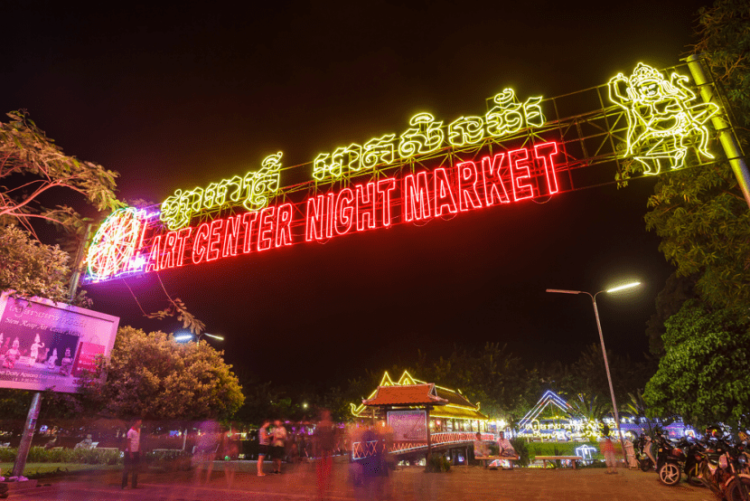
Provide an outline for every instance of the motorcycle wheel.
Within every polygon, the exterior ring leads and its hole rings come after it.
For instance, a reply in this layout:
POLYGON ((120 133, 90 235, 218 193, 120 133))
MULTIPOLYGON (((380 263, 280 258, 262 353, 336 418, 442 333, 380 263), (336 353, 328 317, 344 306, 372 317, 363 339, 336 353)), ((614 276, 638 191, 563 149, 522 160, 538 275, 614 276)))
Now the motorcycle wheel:
POLYGON ((700 472, 697 464, 690 469, 685 471, 686 475, 686 479, 689 484, 695 486, 701 486, 705 487, 704 482, 700 478, 700 472))
POLYGON ((750 479, 744 478, 736 478, 728 485, 725 495, 725 499, 728 501, 750 501, 750 479))
POLYGON ((640 468, 643 472, 647 472, 651 470, 653 470, 653 464, 651 460, 650 459, 640 460, 640 468))
POLYGON ((672 463, 665 463, 658 472, 660 480, 667 486, 674 486, 678 484, 681 478, 681 471, 680 467, 676 464, 672 463))

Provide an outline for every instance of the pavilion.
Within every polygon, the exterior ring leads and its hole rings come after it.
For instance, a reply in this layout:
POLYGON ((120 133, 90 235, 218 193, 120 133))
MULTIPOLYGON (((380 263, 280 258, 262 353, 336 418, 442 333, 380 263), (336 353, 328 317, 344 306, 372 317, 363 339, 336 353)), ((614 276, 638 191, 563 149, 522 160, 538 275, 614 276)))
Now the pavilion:
POLYGON ((454 390, 416 379, 406 371, 395 382, 386 371, 378 387, 359 405, 351 404, 351 412, 358 419, 366 420, 385 421, 387 409, 393 408, 412 409, 429 407, 429 426, 431 434, 465 432, 489 432, 489 417, 481 412, 479 403, 473 404, 458 390, 454 390))

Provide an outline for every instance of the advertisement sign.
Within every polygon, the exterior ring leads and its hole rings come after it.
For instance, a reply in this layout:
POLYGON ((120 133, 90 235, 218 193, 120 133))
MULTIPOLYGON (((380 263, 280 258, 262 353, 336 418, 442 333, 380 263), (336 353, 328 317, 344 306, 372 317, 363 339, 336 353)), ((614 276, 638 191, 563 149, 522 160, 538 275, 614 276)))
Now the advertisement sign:
POLYGON ((113 347, 119 323, 119 318, 94 311, 41 299, 23 299, 10 297, 6 292, 0 296, 0 387, 40 391, 50 389, 56 392, 77 393, 83 373, 95 371, 100 360, 108 358, 113 347))
POLYGON ((394 442, 427 442, 427 415, 425 410, 400 410, 396 411, 387 411, 387 422, 393 431, 394 442))

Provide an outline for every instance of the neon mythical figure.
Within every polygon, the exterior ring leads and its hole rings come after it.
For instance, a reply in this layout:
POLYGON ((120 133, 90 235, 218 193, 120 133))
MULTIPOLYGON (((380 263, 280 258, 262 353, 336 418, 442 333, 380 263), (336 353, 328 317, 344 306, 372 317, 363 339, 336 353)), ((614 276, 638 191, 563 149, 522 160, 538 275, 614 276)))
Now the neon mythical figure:
POLYGON ((719 111, 719 107, 712 103, 693 103, 696 99, 696 94, 684 85, 688 78, 673 71, 669 81, 655 68, 639 63, 629 79, 620 73, 609 81, 609 96, 611 101, 625 109, 628 123, 626 156, 635 155, 635 159, 644 166, 645 174, 655 175, 660 173, 662 166, 669 166, 672 170, 683 167, 688 147, 694 145, 702 157, 715 158, 707 150, 709 134, 704 124, 719 111), (694 135, 700 136, 696 142, 691 139, 694 135))

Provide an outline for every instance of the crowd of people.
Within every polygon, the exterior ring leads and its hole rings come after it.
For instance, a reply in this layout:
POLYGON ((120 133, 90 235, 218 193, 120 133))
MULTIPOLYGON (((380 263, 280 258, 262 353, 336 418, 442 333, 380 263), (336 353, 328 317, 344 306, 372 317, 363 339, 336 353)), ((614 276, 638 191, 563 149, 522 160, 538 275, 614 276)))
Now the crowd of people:
MULTIPOLYGON (((333 422, 329 410, 322 409, 317 423, 296 423, 292 426, 279 420, 265 420, 250 439, 257 439, 257 466, 253 473, 259 477, 284 474, 284 463, 315 462, 317 491, 321 500, 330 494, 334 457, 338 455, 348 455, 348 478, 363 494, 363 499, 379 499, 387 495, 391 487, 390 474, 396 467, 395 456, 387 453, 393 444, 393 431, 385 423, 355 424, 343 427, 333 422), (352 458, 354 444, 368 453, 352 458)), ((199 425, 190 455, 196 484, 207 483, 211 478, 215 464, 223 464, 227 487, 231 488, 234 482, 239 459, 252 459, 242 452, 243 446, 240 440, 240 434, 233 425, 223 426, 215 421, 207 421, 199 425)), ((130 479, 132 488, 137 488, 144 447, 141 437, 142 420, 134 421, 122 437, 121 448, 124 460, 122 479, 122 489, 126 488, 130 479)), ((498 449, 497 456, 510 457, 517 455, 511 443, 501 432, 496 444, 498 449)), ((481 433, 477 433, 474 449, 476 457, 488 456, 490 442, 483 440, 481 433)), ((89 434, 84 442, 92 440, 89 434)))

